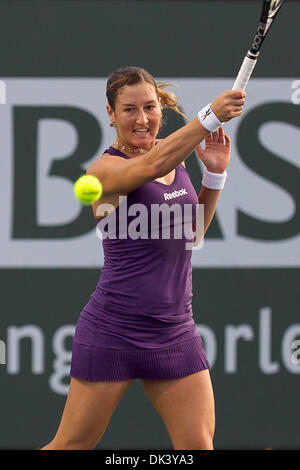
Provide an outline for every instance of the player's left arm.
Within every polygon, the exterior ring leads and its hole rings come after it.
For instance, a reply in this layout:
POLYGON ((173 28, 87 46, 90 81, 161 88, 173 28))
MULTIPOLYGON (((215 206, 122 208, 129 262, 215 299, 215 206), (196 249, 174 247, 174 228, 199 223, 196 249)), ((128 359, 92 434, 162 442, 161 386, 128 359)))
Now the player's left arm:
MULTIPOLYGON (((201 238, 203 238, 207 230, 208 229, 213 218, 216 210, 217 204, 221 191, 222 190, 212 190, 202 186, 201 190, 198 196, 198 204, 204 204, 204 222, 203 227, 204 233, 202 234, 196 233, 196 237, 199 243, 201 238), (201 235, 200 237, 199 239, 199 235, 201 235)), ((195 232, 197 228, 196 221, 194 218, 193 225, 193 231, 195 232)), ((202 225, 199 226, 202 228, 202 225)))
MULTIPOLYGON (((205 146, 204 150, 200 145, 195 149, 198 157, 203 163, 208 171, 212 173, 224 174, 229 163, 231 151, 231 142, 229 136, 225 134, 222 126, 220 126, 218 130, 207 136, 205 140, 205 146)), ((196 234, 197 243, 203 238, 214 216, 221 190, 210 189, 204 186, 203 185, 198 196, 198 203, 204 205, 204 222, 202 226, 200 223, 200 229, 203 228, 204 233, 200 234, 196 234)), ((195 232, 197 228, 196 218, 193 223, 193 231, 195 232)))

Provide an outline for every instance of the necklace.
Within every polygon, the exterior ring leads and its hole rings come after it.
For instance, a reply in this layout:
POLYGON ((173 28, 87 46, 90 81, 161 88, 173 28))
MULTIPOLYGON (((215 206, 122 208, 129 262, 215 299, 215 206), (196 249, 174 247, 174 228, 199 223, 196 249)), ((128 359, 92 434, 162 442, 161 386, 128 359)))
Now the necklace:
POLYGON ((143 149, 133 149, 122 144, 119 144, 119 142, 116 142, 114 145, 122 150, 124 150, 128 152, 135 153, 145 153, 145 150, 143 149))

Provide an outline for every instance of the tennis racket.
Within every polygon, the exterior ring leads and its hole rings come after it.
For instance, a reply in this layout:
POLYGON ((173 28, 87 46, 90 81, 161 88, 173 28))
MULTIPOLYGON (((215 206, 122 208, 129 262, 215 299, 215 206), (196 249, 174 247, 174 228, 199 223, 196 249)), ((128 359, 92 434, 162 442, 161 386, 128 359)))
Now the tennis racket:
POLYGON ((245 91, 245 89, 254 69, 257 62, 261 47, 266 36, 278 13, 280 9, 283 4, 284 0, 264 0, 263 3, 260 19, 252 44, 245 57, 238 74, 234 84, 232 90, 240 89, 245 91))

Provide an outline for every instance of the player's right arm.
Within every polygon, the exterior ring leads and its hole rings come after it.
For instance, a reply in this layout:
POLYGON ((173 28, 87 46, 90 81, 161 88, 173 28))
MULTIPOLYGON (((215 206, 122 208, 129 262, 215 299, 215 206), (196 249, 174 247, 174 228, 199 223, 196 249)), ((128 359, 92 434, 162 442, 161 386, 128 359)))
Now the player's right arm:
POLYGON ((108 154, 104 154, 100 158, 93 162, 86 172, 86 174, 91 174, 96 176, 101 181, 103 188, 103 196, 117 195, 126 195, 134 189, 156 178, 153 165, 141 155, 126 159, 108 154))
MULTIPOLYGON (((157 178, 164 176, 169 173, 181 163, 192 153, 195 148, 209 133, 200 123, 197 117, 190 122, 161 141, 148 152, 146 154, 126 159, 105 154, 93 163, 87 170, 87 174, 92 174, 98 177, 103 186, 103 196, 109 196, 114 194, 125 195, 140 186, 157 178)), ((211 107, 218 118, 221 122, 225 122, 241 114, 245 93, 236 89, 235 91, 226 91, 214 100, 211 107)))

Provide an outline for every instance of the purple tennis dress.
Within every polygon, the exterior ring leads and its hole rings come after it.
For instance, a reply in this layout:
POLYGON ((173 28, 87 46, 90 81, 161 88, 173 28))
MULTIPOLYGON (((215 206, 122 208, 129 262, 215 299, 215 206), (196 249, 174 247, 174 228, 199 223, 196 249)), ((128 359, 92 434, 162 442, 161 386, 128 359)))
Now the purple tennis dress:
MULTIPOLYGON (((198 198, 184 165, 179 164, 176 169, 175 178, 172 184, 168 185, 155 181, 151 181, 130 192, 120 203, 118 207, 98 223, 97 229, 101 230, 104 255, 104 265, 95 290, 79 316, 73 340, 71 368, 70 375, 76 378, 93 381, 118 381, 132 379, 172 379, 186 376, 209 367, 202 341, 194 322, 192 308, 192 285, 191 248, 187 248, 192 239, 191 232, 198 198), (169 210, 163 214, 162 206, 169 210), (178 228, 182 228, 181 235, 178 228)), ((130 158, 111 146, 106 152, 114 156, 130 158)))

